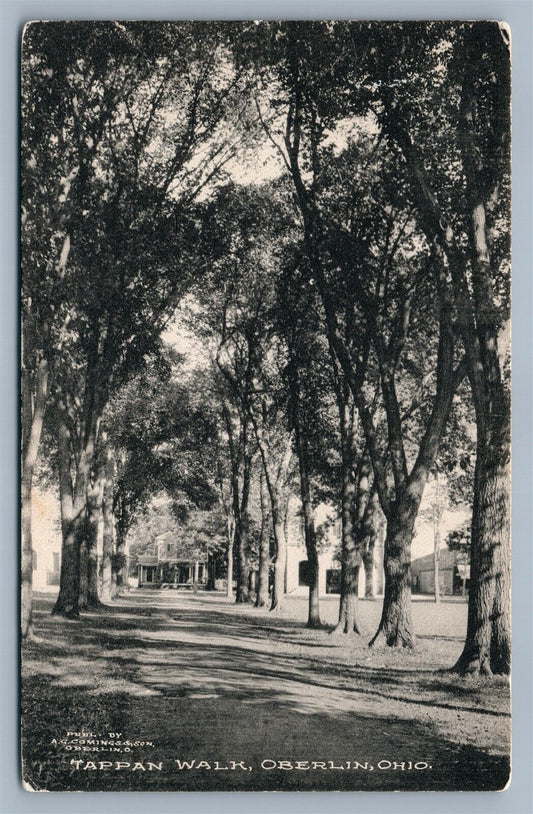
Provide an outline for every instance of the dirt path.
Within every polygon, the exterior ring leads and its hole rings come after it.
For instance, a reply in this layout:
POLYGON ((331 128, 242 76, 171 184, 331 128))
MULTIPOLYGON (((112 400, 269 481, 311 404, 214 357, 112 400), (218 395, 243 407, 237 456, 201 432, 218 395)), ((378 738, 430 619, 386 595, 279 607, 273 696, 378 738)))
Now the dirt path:
POLYGON ((287 790, 496 789, 505 785, 508 773, 508 691, 506 682, 494 680, 487 689, 477 680, 462 680, 438 669, 451 664, 459 643, 449 636, 423 638, 415 655, 367 650, 366 639, 340 643, 324 631, 310 631, 290 617, 290 603, 283 617, 228 603, 223 597, 135 591, 102 613, 89 614, 77 623, 49 616, 50 600, 40 599, 36 615, 37 641, 28 646, 24 656, 25 759, 27 780, 36 788, 164 790, 283 789, 287 790))

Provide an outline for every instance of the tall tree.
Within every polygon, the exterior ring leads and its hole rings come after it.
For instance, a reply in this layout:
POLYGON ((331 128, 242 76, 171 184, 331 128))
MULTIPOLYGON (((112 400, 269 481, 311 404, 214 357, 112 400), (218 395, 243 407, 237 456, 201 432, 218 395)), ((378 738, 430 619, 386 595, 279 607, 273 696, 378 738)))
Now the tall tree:
MULTIPOLYGON (((372 166, 374 181, 363 172, 350 176, 353 194, 347 198, 341 185, 341 207, 331 204, 326 166, 340 168, 326 139, 347 109, 343 97, 337 104, 340 73, 323 70, 332 28, 327 25, 287 23, 278 39, 284 51, 278 75, 283 89, 275 105, 284 107, 283 151, 288 172, 292 179, 304 226, 306 254, 323 301, 328 338, 350 386, 365 436, 381 506, 387 518, 387 537, 385 545, 385 596, 381 622, 371 644, 383 639, 388 645, 412 647, 414 641, 410 608, 410 550, 413 528, 426 480, 436 456, 455 391, 464 374, 464 365, 455 365, 452 307, 441 262, 422 243, 396 178, 402 169, 385 155, 378 162, 374 151, 372 166), (412 352, 412 338, 419 334, 423 314, 436 322, 426 324, 425 343, 436 332, 434 393, 424 393, 431 406, 426 415, 419 411, 419 442, 408 451, 397 380, 398 366, 403 365, 404 389, 407 383, 406 355, 412 352), (377 372, 381 405, 386 421, 387 442, 381 446, 367 396, 368 368, 372 362, 377 372), (340 307, 334 292, 340 277, 345 300, 340 307), (350 319, 349 345, 340 326, 343 319, 350 319), (372 183, 355 198, 354 191, 364 178, 372 183)), ((363 152, 357 146, 344 152, 343 157, 357 156, 356 169, 363 169, 363 152)))
POLYGON ((300 247, 296 247, 296 255, 287 257, 287 265, 280 279, 277 308, 278 331, 285 339, 288 357, 285 374, 287 380, 289 424, 294 434, 294 446, 299 472, 299 487, 304 538, 307 555, 307 581, 309 586, 308 627, 320 627, 319 596, 319 531, 315 519, 315 509, 322 500, 331 498, 328 480, 331 473, 331 442, 337 439, 332 437, 331 414, 332 402, 329 384, 329 358, 321 327, 321 319, 317 295, 306 274, 300 247))
MULTIPOLYGON (((73 498, 67 494, 63 501, 65 540, 57 613, 78 614, 76 592, 64 584, 78 564, 83 521, 82 494, 86 489, 98 425, 109 394, 142 361, 168 314, 187 287, 191 265, 185 258, 191 230, 188 215, 192 201, 212 180, 235 152, 227 137, 213 138, 223 122, 239 114, 239 78, 228 63, 223 80, 217 68, 225 59, 225 33, 215 24, 210 26, 161 24, 155 28, 142 23, 51 23, 30 25, 25 36, 26 96, 33 101, 24 123, 25 150, 23 203, 33 242, 23 252, 28 261, 39 255, 36 279, 49 269, 52 273, 52 326, 43 325, 54 341, 47 344, 47 359, 62 376, 53 375, 52 392, 57 409, 56 424, 61 428, 64 465, 74 465, 73 498), (48 193, 56 183, 58 207, 48 193), (177 114, 176 94, 182 103, 177 114)), ((70 474, 68 470, 60 482, 68 489, 70 474)))
POLYGON ((259 551, 258 574, 255 607, 263 607, 267 606, 269 599, 270 563, 271 519, 269 502, 265 479, 264 470, 260 471, 260 493, 261 521, 259 545, 259 551))
POLYGON ((104 564, 106 597, 124 587, 127 536, 135 520, 154 494, 166 491, 172 499, 194 508, 209 508, 215 500, 215 487, 211 473, 213 453, 212 449, 216 436, 216 419, 193 382, 184 377, 181 362, 171 354, 150 361, 146 370, 122 388, 111 400, 104 415, 103 425, 107 438, 102 445, 105 464, 105 511, 110 517, 104 525, 104 564))
POLYGON ((264 471, 266 485, 270 500, 275 547, 273 608, 279 608, 284 591, 286 554, 285 518, 292 451, 292 441, 287 425, 287 394, 283 374, 287 361, 285 344, 276 330, 276 280, 280 272, 280 254, 291 239, 294 229, 293 218, 277 184, 258 187, 229 185, 221 189, 206 208, 204 222, 206 227, 202 252, 211 269, 201 287, 195 293, 199 305, 195 320, 200 334, 211 343, 214 359, 226 381, 235 407, 252 430, 264 471))
MULTIPOLYGON (((510 668, 510 600, 509 596, 510 528, 509 476, 510 418, 507 359, 501 341, 508 330, 509 298, 508 265, 509 243, 509 197, 510 75, 509 39, 507 30, 496 23, 453 24, 425 34, 422 50, 439 81, 426 89, 427 101, 424 109, 413 107, 413 95, 399 89, 400 83, 383 98, 382 122, 385 134, 404 157, 419 222, 429 241, 438 246, 447 264, 458 316, 456 325, 463 339, 476 418, 477 444, 472 527, 472 563, 467 636, 464 650, 455 668, 460 672, 507 673, 510 668)), ((420 76, 420 30, 414 29, 402 48, 413 77, 420 76)), ((385 72, 392 73, 392 64, 384 58, 385 72)))

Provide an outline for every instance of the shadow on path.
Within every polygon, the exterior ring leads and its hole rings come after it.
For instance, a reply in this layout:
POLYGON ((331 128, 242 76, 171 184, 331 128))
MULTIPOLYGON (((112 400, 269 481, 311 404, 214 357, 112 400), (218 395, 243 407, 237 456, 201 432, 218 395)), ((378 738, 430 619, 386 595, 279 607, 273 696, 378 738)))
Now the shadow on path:
POLYGON ((462 742, 455 718, 462 716, 468 729, 470 718, 477 727, 491 727, 507 715, 500 705, 486 706, 480 686, 463 684, 418 663, 381 666, 357 663, 358 649, 333 645, 323 631, 313 632, 286 619, 255 615, 209 598, 132 595, 75 623, 49 616, 49 602, 38 602, 34 619, 38 640, 26 648, 23 698, 26 777, 36 788, 61 789, 283 789, 288 790, 495 789, 504 787, 509 773, 507 756, 489 754, 474 744, 462 742), (123 733, 121 737, 154 745, 116 747, 70 743, 65 733, 87 731, 99 742, 108 732, 123 733), (223 767, 233 760, 247 768, 214 769, 215 760, 223 767), (176 760, 197 761, 191 769, 179 770, 176 760), (117 760, 143 769, 114 768, 117 760), (145 769, 149 763, 161 764, 161 769, 145 769), (284 760, 286 768, 269 768, 284 760), (99 760, 113 764, 98 769, 99 760))

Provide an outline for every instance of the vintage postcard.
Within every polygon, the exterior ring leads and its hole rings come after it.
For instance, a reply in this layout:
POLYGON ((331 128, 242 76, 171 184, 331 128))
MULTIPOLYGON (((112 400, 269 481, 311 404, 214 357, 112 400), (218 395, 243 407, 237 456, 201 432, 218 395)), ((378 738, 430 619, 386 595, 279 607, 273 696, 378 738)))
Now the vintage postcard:
POLYGON ((23 32, 21 95, 21 473, 22 783, 31 791, 492 791, 505 789, 510 779, 510 30, 503 22, 267 21, 225 22, 34 22, 23 32))

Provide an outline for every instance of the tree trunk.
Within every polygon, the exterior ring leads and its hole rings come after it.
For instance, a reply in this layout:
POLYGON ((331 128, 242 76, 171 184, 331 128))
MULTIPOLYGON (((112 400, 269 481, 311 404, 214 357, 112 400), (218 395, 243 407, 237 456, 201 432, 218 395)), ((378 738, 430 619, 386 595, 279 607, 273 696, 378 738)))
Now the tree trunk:
POLYGON ((287 435, 283 457, 275 462, 271 455, 261 430, 254 420, 254 427, 261 455, 271 507, 272 527, 275 547, 274 566, 274 575, 270 611, 279 611, 282 606, 282 601, 286 591, 287 538, 286 529, 288 506, 288 475, 292 454, 292 435, 287 435))
POLYGON ((103 515, 102 578, 101 594, 101 598, 104 603, 111 601, 113 590, 113 569, 112 565, 114 549, 114 525, 113 506, 114 484, 114 463, 111 450, 106 449, 105 472, 105 476, 102 511, 103 515))
POLYGON ((411 576, 410 553, 414 522, 413 516, 398 507, 395 518, 389 518, 385 543, 384 569, 385 575, 385 587, 382 614, 378 629, 369 644, 372 646, 383 640, 388 646, 413 648, 414 640, 411 607, 411 576))
POLYGON ((317 549, 316 533, 309 475, 309 453, 307 441, 301 419, 300 410, 300 389, 297 362, 293 359, 290 366, 290 377, 293 424, 300 477, 300 493, 304 524, 304 537, 307 555, 309 588, 307 628, 321 628, 319 605, 319 563, 317 549))
MULTIPOLYGON (((33 570, 32 525, 32 492, 33 474, 37 460, 44 416, 46 407, 48 388, 48 364, 43 360, 38 367, 36 387, 33 397, 33 411, 31 410, 32 394, 29 385, 23 393, 23 416, 26 412, 27 419, 23 424, 22 453, 21 514, 21 633, 23 638, 31 636, 32 624, 32 592, 33 570), (28 431, 24 432, 26 426, 28 431)), ((23 384, 29 380, 27 372, 23 378, 23 384)))
POLYGON ((314 511, 312 506, 308 480, 306 474, 302 480, 301 476, 301 492, 304 520, 304 531, 306 550, 307 554, 309 587, 307 627, 314 628, 321 628, 319 602, 319 561, 317 549, 316 533, 314 519, 314 511))
POLYGON ((473 512, 471 538, 471 573, 469 595, 467 634, 464 649, 453 670, 462 673, 479 673, 487 675, 494 673, 508 674, 510 670, 510 556, 508 444, 504 437, 503 442, 490 444, 482 439, 478 446, 475 475, 473 512))
POLYGON ((122 534, 116 534, 115 552, 112 561, 112 598, 119 596, 128 587, 127 576, 127 550, 126 535, 122 534))
POLYGON ((257 590, 256 601, 255 603, 256 607, 263 607, 267 606, 269 599, 269 582, 270 560, 270 515, 268 501, 268 494, 264 480, 264 473, 262 472, 260 478, 261 521, 261 530, 259 548, 259 560, 257 590))
POLYGON ((80 553, 79 597, 79 610, 84 612, 88 607, 88 587, 89 581, 88 577, 89 557, 88 553, 89 543, 86 518, 84 518, 83 529, 79 545, 80 553))
POLYGON ((61 521, 62 533, 61 567, 60 576, 60 591, 54 607, 52 613, 61 615, 67 618, 79 618, 80 570, 80 535, 79 522, 76 517, 73 508, 64 506, 67 501, 62 499, 61 521))
POLYGON ((377 489, 373 487, 363 521, 362 537, 364 538, 364 542, 362 560, 365 572, 365 598, 374 598, 374 554, 376 541, 381 531, 381 520, 378 493, 377 495, 377 489))
POLYGON ((352 529, 344 530, 343 526, 343 538, 341 572, 341 593, 340 597, 338 623, 333 633, 349 634, 354 633, 360 634, 362 632, 359 620, 358 605, 359 557, 353 538, 352 529), (345 533, 350 536, 350 540, 345 542, 344 537, 345 533))
POLYGON ((88 552, 88 561, 87 566, 88 580, 87 603, 89 608, 97 608, 101 606, 98 588, 98 553, 95 539, 93 543, 90 546, 88 552))
POLYGON ((287 544, 283 514, 278 506, 272 508, 273 528, 276 550, 274 565, 274 575, 272 595, 272 600, 270 610, 275 611, 281 610, 283 598, 285 594, 285 576, 287 556, 287 544))
MULTIPOLYGON (((307 627, 314 628, 320 628, 321 624, 319 602, 319 563, 315 540, 314 544, 307 551, 308 558, 309 590, 307 627)), ((314 535, 314 523, 313 525, 313 537, 314 535)))
POLYGON ((91 468, 93 461, 99 419, 93 414, 86 415, 83 434, 80 430, 83 440, 77 448, 77 455, 74 457, 73 442, 63 405, 57 405, 58 427, 58 445, 60 498, 62 525, 62 548, 59 596, 52 612, 71 618, 79 617, 80 603, 80 554, 80 549, 87 536, 88 490, 91 468), (73 484, 71 472, 75 469, 75 480, 73 484))
POLYGON ((362 633, 358 617, 358 585, 360 561, 361 557, 360 550, 356 543, 353 513, 356 489, 355 481, 351 471, 353 466, 353 459, 348 453, 348 445, 345 440, 344 447, 342 481, 341 530, 342 539, 341 544, 341 580, 338 624, 332 633, 343 633, 341 634, 362 633))
POLYGON ((374 598, 374 579, 373 581, 374 563, 375 536, 372 536, 363 555, 362 559, 365 573, 365 598, 369 599, 374 598))
POLYGON ((242 479, 242 488, 239 495, 238 478, 235 478, 234 495, 236 526, 237 578, 236 603, 243 604, 249 602, 249 578, 250 570, 248 558, 249 532, 249 513, 248 509, 250 490, 252 456, 245 449, 244 456, 242 479))
POLYGON ((92 485, 88 493, 88 523, 87 546, 87 608, 99 608, 101 604, 99 596, 98 583, 99 560, 98 551, 98 537, 100 520, 102 513, 103 490, 104 482, 103 473, 102 473, 92 485))
POLYGON ((227 585, 226 594, 228 598, 233 599, 233 564, 234 542, 235 533, 234 528, 234 524, 229 520, 227 520, 227 585))
POLYGON ((359 569, 357 567, 350 570, 347 576, 344 577, 345 589, 340 599, 339 608, 339 620, 332 634, 350 634, 355 633, 359 634, 362 632, 359 620, 358 607, 358 591, 359 569))
POLYGON ((214 591, 216 587, 215 562, 215 560, 208 548, 207 555, 207 574, 206 591, 214 591))
POLYGON ((58 430, 59 476, 62 542, 60 580, 59 594, 52 612, 70 618, 79 617, 80 585, 80 546, 85 530, 86 492, 86 480, 87 460, 82 457, 78 464, 75 492, 71 477, 71 462, 70 433, 63 415, 59 411, 58 418, 58 430))
POLYGON ((359 517, 354 516, 356 503, 361 504, 368 491, 368 478, 371 470, 367 462, 363 462, 359 476, 359 485, 356 481, 354 474, 356 451, 355 442, 354 410, 348 387, 344 383, 337 393, 342 452, 341 535, 341 580, 338 622, 333 634, 343 634, 362 633, 358 615, 358 584, 361 559, 361 547, 356 538, 359 517), (357 485, 361 487, 361 494, 357 495, 357 485))
POLYGON ((236 542, 237 556, 237 584, 235 601, 239 604, 249 603, 249 574, 250 570, 249 566, 247 553, 248 543, 248 531, 249 523, 247 510, 241 511, 237 526, 236 542))

